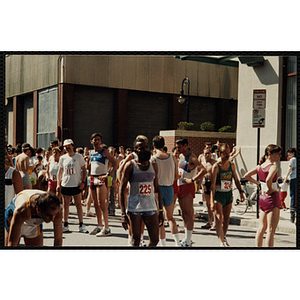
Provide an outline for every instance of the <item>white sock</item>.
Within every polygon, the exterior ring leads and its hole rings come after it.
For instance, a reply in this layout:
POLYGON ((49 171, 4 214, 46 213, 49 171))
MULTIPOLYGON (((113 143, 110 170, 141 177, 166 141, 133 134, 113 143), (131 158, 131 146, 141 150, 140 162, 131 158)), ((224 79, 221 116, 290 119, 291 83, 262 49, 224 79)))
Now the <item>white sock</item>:
POLYGON ((143 234, 141 234, 141 238, 140 241, 143 241, 143 234))
POLYGON ((179 233, 175 233, 177 234, 173 234, 173 236, 176 246, 179 246, 180 245, 179 238, 179 233))
POLYGON ((166 238, 162 239, 160 239, 161 244, 163 247, 167 246, 166 242, 166 238))
POLYGON ((132 236, 128 234, 128 245, 130 245, 131 247, 132 243, 132 236))
POLYGON ((191 243, 192 234, 193 230, 187 230, 186 228, 185 235, 185 239, 187 244, 190 245, 191 243))

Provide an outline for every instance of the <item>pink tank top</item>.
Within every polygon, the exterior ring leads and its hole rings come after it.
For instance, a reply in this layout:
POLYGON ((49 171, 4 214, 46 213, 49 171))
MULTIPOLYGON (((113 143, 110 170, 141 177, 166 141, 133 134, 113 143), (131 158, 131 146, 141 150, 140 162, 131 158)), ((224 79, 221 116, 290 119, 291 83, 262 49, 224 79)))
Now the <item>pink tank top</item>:
MULTIPOLYGON (((272 164, 267 165, 265 168, 262 168, 260 165, 258 168, 258 176, 260 181, 265 182, 269 173, 270 167, 274 165, 272 164)), ((272 182, 276 182, 278 178, 278 174, 276 173, 272 180, 272 182)))

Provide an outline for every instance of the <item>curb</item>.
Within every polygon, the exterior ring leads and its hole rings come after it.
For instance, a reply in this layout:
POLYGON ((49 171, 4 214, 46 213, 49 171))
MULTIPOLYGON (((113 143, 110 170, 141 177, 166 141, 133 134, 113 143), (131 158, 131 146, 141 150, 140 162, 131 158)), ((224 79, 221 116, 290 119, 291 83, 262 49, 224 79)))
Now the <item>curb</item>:
MULTIPOLYGON (((230 219, 229 224, 232 225, 242 226, 246 226, 254 228, 258 228, 259 222, 259 220, 257 219, 249 219, 232 216, 230 219)), ((296 234, 296 226, 285 226, 280 224, 280 220, 279 223, 277 227, 276 232, 287 233, 292 234, 296 234)), ((206 221, 208 221, 208 217, 207 213, 202 212, 198 211, 200 212, 194 212, 200 215, 195 219, 202 219, 206 221)))

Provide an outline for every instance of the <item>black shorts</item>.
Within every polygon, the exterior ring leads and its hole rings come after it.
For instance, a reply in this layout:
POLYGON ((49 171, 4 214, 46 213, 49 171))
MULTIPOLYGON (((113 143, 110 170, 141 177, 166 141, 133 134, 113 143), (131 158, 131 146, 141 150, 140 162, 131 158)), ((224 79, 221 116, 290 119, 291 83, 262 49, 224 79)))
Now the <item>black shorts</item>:
POLYGON ((62 187, 61 190, 61 194, 67 196, 74 196, 79 194, 83 191, 82 190, 78 188, 80 187, 62 187))
POLYGON ((205 182, 204 187, 204 193, 208 195, 210 195, 210 192, 211 182, 205 182))

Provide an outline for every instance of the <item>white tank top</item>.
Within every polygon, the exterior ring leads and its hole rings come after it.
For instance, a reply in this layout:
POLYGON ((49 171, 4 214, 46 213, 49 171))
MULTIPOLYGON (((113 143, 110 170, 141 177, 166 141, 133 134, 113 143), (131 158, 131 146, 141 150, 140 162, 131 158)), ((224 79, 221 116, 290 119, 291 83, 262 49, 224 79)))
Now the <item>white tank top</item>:
POLYGON ((59 165, 58 161, 57 163, 53 160, 52 159, 49 163, 49 179, 53 181, 57 181, 57 174, 59 169, 59 165))
POLYGON ((158 182, 160 186, 169 186, 173 185, 175 178, 175 163, 172 155, 169 154, 169 157, 164 159, 158 158, 155 154, 153 157, 155 160, 157 164, 158 168, 158 182))
POLYGON ((157 209, 156 201, 154 193, 154 186, 153 181, 155 177, 155 171, 151 160, 148 170, 144 171, 139 168, 135 160, 132 160, 133 164, 133 172, 131 177, 129 181, 130 183, 130 193, 128 199, 127 211, 132 212, 137 212, 156 211, 157 209))
POLYGON ((12 180, 12 176, 15 169, 11 167, 9 167, 9 168, 5 174, 5 209, 6 209, 15 196, 15 191, 14 186, 12 180))

